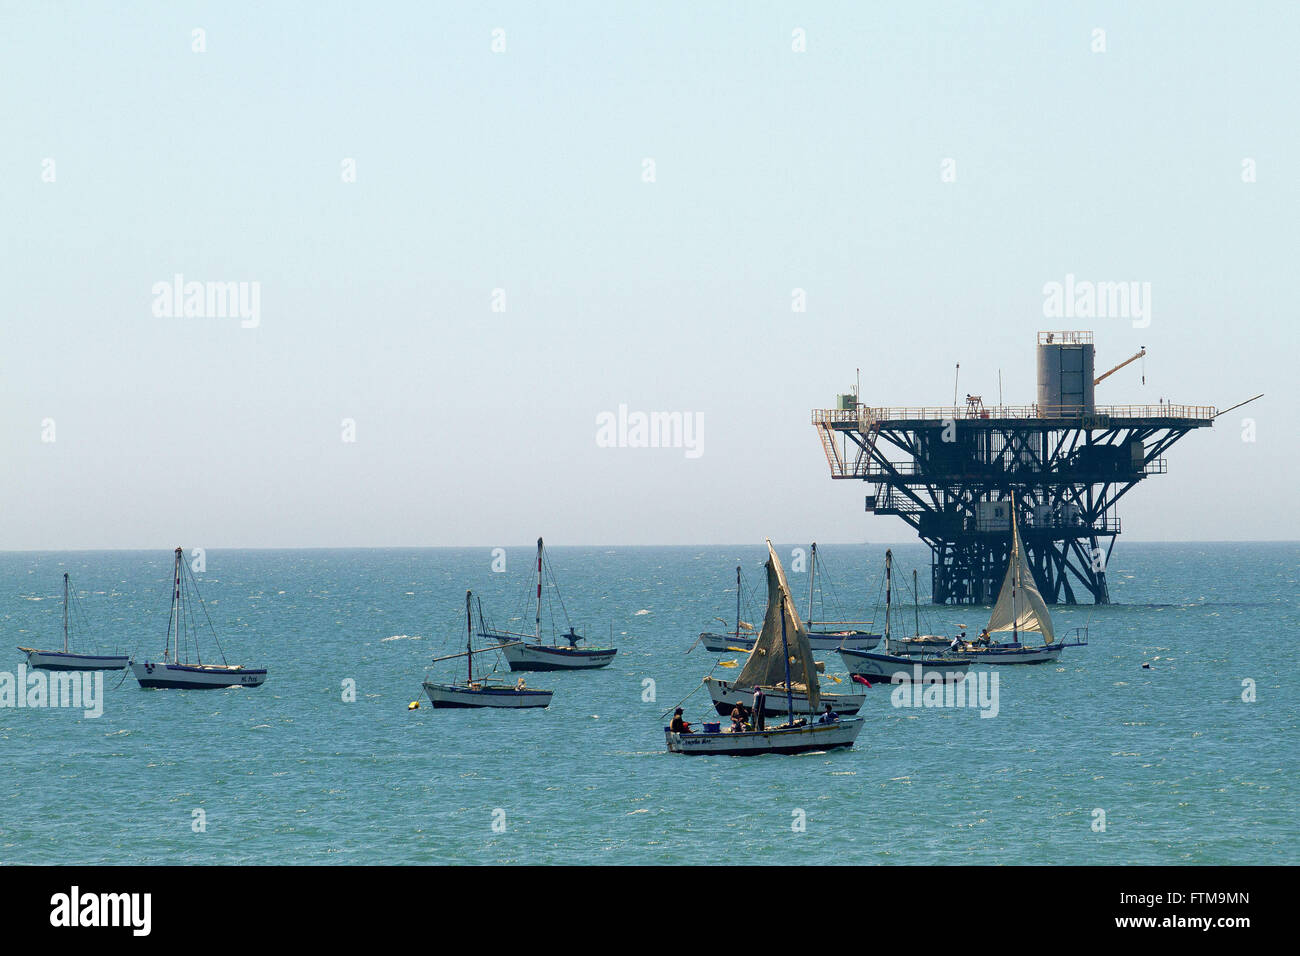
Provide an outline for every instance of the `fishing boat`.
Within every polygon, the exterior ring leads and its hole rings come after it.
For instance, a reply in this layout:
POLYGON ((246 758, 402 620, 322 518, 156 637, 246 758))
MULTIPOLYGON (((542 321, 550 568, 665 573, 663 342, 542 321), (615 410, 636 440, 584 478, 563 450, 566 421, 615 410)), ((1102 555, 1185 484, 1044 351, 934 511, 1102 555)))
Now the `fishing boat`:
POLYGON ((1066 646, 1087 646, 1087 637, 1076 632, 1076 639, 1068 642, 1056 639, 1052 622, 1045 602, 1037 588, 1020 539, 1013 493, 1011 506, 1012 542, 1008 568, 987 626, 978 641, 965 643, 957 655, 974 662, 996 665, 1053 663, 1059 659, 1066 646), (1021 641, 1021 633, 1038 633, 1042 638, 1042 644, 1027 645, 1021 641), (991 640, 991 635, 1009 633, 1011 641, 998 642, 991 640))
MULTIPOLYGON (((753 626, 741 619, 741 610, 743 589, 742 582, 742 568, 739 564, 736 568, 736 628, 729 633, 704 632, 699 635, 698 641, 708 652, 719 653, 734 651, 751 651, 757 638, 753 631, 753 626)), ((727 623, 718 617, 723 624, 727 623)))
POLYGON ((512 686, 489 674, 476 677, 474 671, 474 655, 499 652, 504 645, 498 644, 476 649, 473 645, 474 629, 472 610, 472 591, 466 591, 466 651, 436 658, 432 663, 464 657, 466 661, 466 677, 464 681, 440 682, 425 678, 423 687, 434 708, 504 708, 508 709, 545 708, 551 703, 553 691, 529 688, 521 677, 512 686))
POLYGON ((26 654, 28 666, 45 670, 71 671, 120 670, 127 666, 130 657, 123 655, 102 655, 75 653, 70 650, 70 633, 75 627, 75 620, 78 615, 71 614, 72 608, 80 606, 71 595, 69 574, 65 572, 63 576, 64 591, 63 602, 63 651, 41 650, 19 646, 18 649, 26 654))
POLYGON ((969 669, 970 661, 953 655, 932 655, 924 652, 905 655, 893 653, 891 637, 892 575, 892 551, 886 550, 886 606, 883 648, 880 652, 842 648, 839 652, 852 677, 858 681, 870 684, 883 683, 950 683, 962 680, 969 669))
MULTIPOLYGON (((550 645, 542 643, 541 610, 542 606, 544 546, 540 536, 537 542, 537 566, 535 620, 535 631, 532 635, 488 628, 479 636, 496 641, 502 648, 502 652, 512 671, 540 671, 596 669, 609 666, 618 651, 614 648, 579 648, 578 643, 584 640, 569 621, 561 600, 560 606, 565 615, 567 630, 553 637, 550 645), (560 645, 559 639, 566 641, 567 645, 560 645)), ((558 594, 558 586, 552 572, 550 576, 552 589, 558 594)), ((549 571, 549 560, 545 564, 549 571)))
POLYGON ((193 573, 184 560, 183 549, 178 547, 174 551, 173 593, 163 657, 158 661, 130 661, 130 667, 142 688, 171 689, 217 689, 235 686, 258 687, 266 681, 267 669, 228 664, 197 587, 193 573), (203 663, 198 637, 198 617, 200 613, 209 630, 223 663, 203 663), (192 649, 195 661, 189 660, 192 649))
POLYGON ((692 755, 730 755, 791 754, 851 747, 863 727, 863 717, 848 716, 825 722, 796 716, 794 693, 805 693, 813 710, 822 706, 815 661, 803 625, 794 606, 782 568, 769 539, 767 568, 768 606, 764 622, 754 649, 736 681, 741 686, 766 688, 785 699, 786 722, 778 726, 749 730, 722 729, 718 724, 706 724, 702 733, 664 727, 668 752, 692 755))
POLYGON ((811 647, 815 651, 837 650, 841 647, 868 650, 875 648, 881 642, 881 635, 862 629, 858 626, 867 622, 835 622, 814 620, 814 606, 816 578, 818 569, 818 557, 817 546, 814 541, 810 546, 808 615, 805 622, 811 647))
MULTIPOLYGON (((707 676, 705 681, 718 715, 729 715, 737 703, 744 704, 747 708, 753 705, 754 687, 745 687, 729 681, 707 676)), ((835 713, 851 715, 858 713, 865 702, 866 692, 830 693, 823 691, 819 697, 822 704, 830 703, 835 713)), ((764 695, 764 714, 770 718, 786 713, 787 703, 785 695, 764 695)), ((807 715, 819 713, 805 693, 797 692, 792 695, 794 713, 807 715)))

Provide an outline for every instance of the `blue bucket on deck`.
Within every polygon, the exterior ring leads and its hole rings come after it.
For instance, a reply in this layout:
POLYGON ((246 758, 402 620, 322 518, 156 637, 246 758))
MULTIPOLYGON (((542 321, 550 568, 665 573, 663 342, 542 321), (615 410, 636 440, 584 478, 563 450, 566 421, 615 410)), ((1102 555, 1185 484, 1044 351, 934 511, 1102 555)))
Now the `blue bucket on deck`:
POLYGON ((719 733, 721 728, 720 722, 703 722, 703 731, 706 733, 719 733))

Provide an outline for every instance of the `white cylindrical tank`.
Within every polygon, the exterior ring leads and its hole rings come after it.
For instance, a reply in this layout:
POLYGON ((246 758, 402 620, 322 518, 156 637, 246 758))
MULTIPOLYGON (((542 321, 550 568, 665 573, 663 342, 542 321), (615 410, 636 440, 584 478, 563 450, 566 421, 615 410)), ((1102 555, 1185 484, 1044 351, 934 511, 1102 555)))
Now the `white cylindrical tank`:
POLYGON ((1037 396, 1038 412, 1041 417, 1068 417, 1093 414, 1095 407, 1094 368, 1094 346, 1091 332, 1039 332, 1037 358, 1037 396))

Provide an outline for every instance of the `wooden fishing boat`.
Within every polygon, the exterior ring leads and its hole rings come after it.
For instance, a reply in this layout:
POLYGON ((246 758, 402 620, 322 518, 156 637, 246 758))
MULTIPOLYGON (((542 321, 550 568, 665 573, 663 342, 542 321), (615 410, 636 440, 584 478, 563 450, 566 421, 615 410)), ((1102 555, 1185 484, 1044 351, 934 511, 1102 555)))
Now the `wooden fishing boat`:
POLYGON ((431 663, 465 657, 467 670, 465 680, 442 682, 425 678, 423 687, 434 708, 500 708, 505 709, 544 708, 550 705, 554 691, 527 687, 523 677, 511 685, 489 674, 476 677, 474 671, 474 655, 502 651, 504 645, 496 644, 476 649, 473 645, 474 631, 472 609, 472 591, 466 591, 466 651, 436 658, 431 663))
POLYGON ((665 735, 669 752, 689 755, 748 756, 766 754, 792 754, 852 747, 865 721, 860 717, 844 717, 832 723, 822 723, 798 719, 793 724, 771 727, 761 731, 731 731, 676 733, 665 727, 665 735))
POLYGON ((754 648, 736 681, 739 686, 771 688, 775 695, 785 697, 785 724, 762 729, 735 731, 708 724, 701 733, 663 728, 668 752, 681 754, 746 756, 766 754, 790 754, 852 747, 863 726, 863 717, 849 716, 814 720, 795 716, 794 694, 805 694, 813 711, 823 709, 815 661, 805 631, 792 601, 783 570, 769 539, 767 568, 768 605, 764 623, 754 648))
POLYGON ((68 671, 121 670, 128 665, 129 655, 102 655, 73 652, 70 648, 70 634, 75 628, 77 615, 71 613, 72 607, 77 606, 75 600, 71 595, 69 574, 65 572, 63 576, 64 589, 63 606, 63 651, 42 650, 19 646, 19 650, 26 654, 28 666, 45 670, 68 671))
MULTIPOLYGON (((729 715, 738 702, 752 709, 754 694, 754 687, 738 687, 735 683, 708 676, 705 681, 718 715, 729 715)), ((822 704, 830 703, 837 714, 851 715, 858 713, 867 698, 865 692, 831 693, 823 691, 819 697, 822 704)), ((787 702, 784 694, 764 688, 764 716, 775 717, 786 714, 787 702)), ((818 715, 806 693, 798 692, 791 695, 792 712, 801 715, 818 715)))
MULTIPOLYGON (((568 620, 561 601, 560 606, 566 617, 567 631, 553 637, 550 645, 542 643, 541 613, 543 594, 543 568, 544 552, 543 539, 539 537, 537 543, 537 568, 535 614, 535 632, 530 635, 491 628, 486 629, 480 636, 496 641, 512 671, 536 671, 581 670, 602 668, 610 664, 618 651, 614 648, 579 648, 578 643, 585 640, 568 620), (567 645, 560 645, 559 639, 567 640, 567 645)), ((558 585, 551 574, 551 587, 558 595, 558 585)))
POLYGON ((266 669, 227 664, 219 640, 208 616, 192 572, 184 560, 183 549, 178 547, 174 551, 173 595, 163 656, 160 661, 130 661, 130 667, 141 687, 155 689, 217 689, 235 686, 256 687, 264 683, 267 676, 266 669), (198 621, 200 613, 210 632, 223 663, 204 663, 201 658, 198 621), (190 661, 191 650, 196 660, 190 661))

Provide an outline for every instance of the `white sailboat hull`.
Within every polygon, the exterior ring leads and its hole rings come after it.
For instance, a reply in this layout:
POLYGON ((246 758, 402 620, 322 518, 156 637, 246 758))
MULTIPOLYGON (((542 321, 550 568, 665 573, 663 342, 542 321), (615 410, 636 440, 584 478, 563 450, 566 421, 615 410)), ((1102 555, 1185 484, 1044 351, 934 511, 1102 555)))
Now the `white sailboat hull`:
POLYGON ((218 689, 235 686, 258 687, 266 681, 267 673, 266 669, 244 667, 237 665, 191 665, 163 662, 139 662, 131 661, 130 666, 141 687, 155 689, 218 689))
POLYGON ((959 656, 972 662, 1000 666, 1006 664, 1036 664, 1056 662, 1060 657, 1064 647, 1059 644, 1032 647, 1020 646, 994 646, 987 648, 976 648, 972 650, 955 652, 959 656))
POLYGON ((924 635, 918 637, 895 639, 891 638, 891 650, 900 655, 907 656, 942 653, 947 651, 951 645, 951 638, 929 635, 924 635))
POLYGON ((706 651, 717 653, 723 653, 736 648, 746 651, 751 651, 757 638, 752 636, 740 636, 705 632, 700 635, 700 642, 706 651))
MULTIPOLYGON (((853 632, 845 634, 825 633, 811 633, 807 635, 811 649, 816 652, 835 651, 843 647, 866 650, 870 650, 879 644, 882 636, 860 632, 853 632)), ((756 636, 739 636, 707 632, 700 635, 700 643, 708 651, 715 653, 723 653, 736 649, 751 651, 756 643, 756 636)))
POLYGON ((554 691, 487 684, 475 685, 441 683, 426 680, 422 685, 434 708, 490 708, 509 709, 546 708, 551 702, 554 691))
POLYGON ((847 717, 830 724, 806 723, 794 727, 770 728, 764 731, 732 732, 728 729, 715 733, 676 733, 665 727, 665 737, 669 752, 689 755, 746 756, 768 754, 791 754, 851 747, 862 728, 865 719, 858 717, 847 717))
POLYGON ((26 653, 28 666, 39 669, 65 671, 121 670, 129 664, 129 655, 90 655, 64 652, 35 650, 30 648, 19 647, 18 649, 26 653))
POLYGON ((863 677, 873 684, 908 683, 950 683, 963 680, 970 666, 970 661, 952 657, 928 659, 850 650, 841 650, 840 655, 851 674, 863 677))
MULTIPOLYGON (((591 649, 521 643, 511 643, 502 645, 501 651, 513 671, 545 671, 595 669, 610 665, 617 652, 616 648, 591 649)), ((498 635, 484 635, 498 639, 498 635)))
MULTIPOLYGON (((705 679, 717 713, 724 716, 729 715, 738 702, 752 708, 753 700, 753 688, 737 688, 726 681, 710 677, 705 679)), ((858 713, 867 698, 865 693, 824 693, 820 695, 822 703, 829 703, 838 715, 851 715, 858 713)), ((783 690, 765 688, 764 704, 763 708, 765 716, 784 718, 787 713, 787 698, 783 690)), ((809 715, 813 713, 806 694, 795 692, 791 696, 795 715, 809 715)))
POLYGON ((870 650, 878 646, 881 640, 881 635, 857 631, 839 632, 809 632, 807 636, 812 651, 834 651, 844 648, 870 650))

